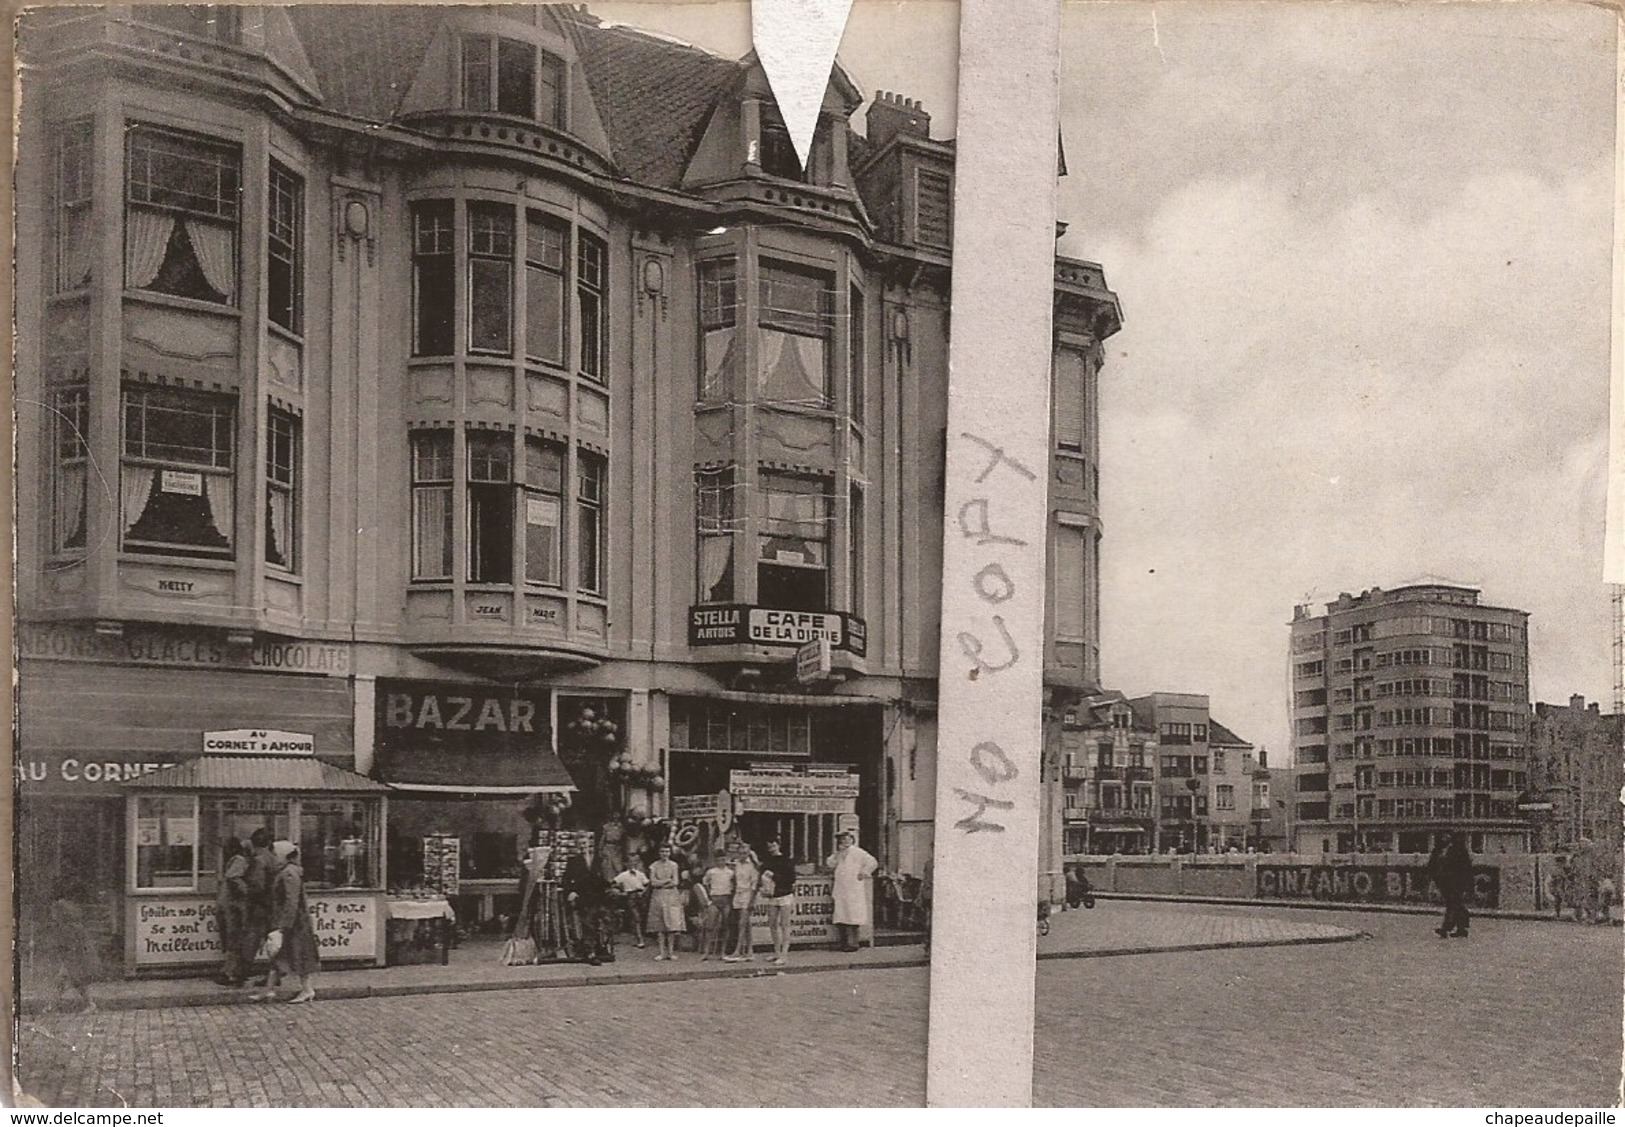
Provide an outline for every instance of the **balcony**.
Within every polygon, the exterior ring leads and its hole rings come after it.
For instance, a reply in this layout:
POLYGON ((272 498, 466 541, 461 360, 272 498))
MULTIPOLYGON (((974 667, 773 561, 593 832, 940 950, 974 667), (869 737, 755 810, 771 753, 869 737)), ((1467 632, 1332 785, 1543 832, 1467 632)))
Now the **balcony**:
POLYGON ((1062 768, 1061 774, 1063 783, 1072 784, 1086 782, 1090 776, 1088 768, 1077 766, 1067 766, 1062 768))

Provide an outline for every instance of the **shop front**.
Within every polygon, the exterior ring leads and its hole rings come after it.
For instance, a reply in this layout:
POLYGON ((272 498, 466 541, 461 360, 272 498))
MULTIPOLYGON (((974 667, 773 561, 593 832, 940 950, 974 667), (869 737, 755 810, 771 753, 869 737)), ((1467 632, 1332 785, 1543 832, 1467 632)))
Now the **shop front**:
MULTIPOLYGON (((251 750, 202 755, 143 775, 124 784, 127 873, 124 930, 124 966, 127 975, 208 970, 219 966, 224 955, 215 914, 225 840, 247 841, 257 829, 298 846, 308 904, 322 964, 369 966, 384 961, 385 912, 382 843, 388 812, 386 786, 317 758, 313 753, 267 754, 251 750)), ((264 731, 206 732, 205 747, 236 743, 265 748, 264 731)), ((285 747, 302 741, 284 738, 269 741, 285 747)))
POLYGON ((460 924, 476 925, 516 911, 523 873, 521 863, 540 823, 559 819, 578 787, 555 749, 556 695, 547 688, 471 683, 379 679, 376 692, 374 775, 394 791, 386 850, 391 888, 402 898, 445 897, 455 906, 460 924))
MULTIPOLYGON (((671 794, 668 811, 673 842, 686 851, 705 854, 721 839, 738 837, 766 856, 765 842, 775 838, 797 866, 796 908, 792 923, 793 944, 834 943, 832 877, 825 862, 835 850, 838 831, 855 831, 860 845, 877 855, 880 809, 882 706, 875 702, 795 694, 739 694, 705 697, 676 697, 671 701, 668 758, 671 794)), ((769 942, 765 908, 758 907, 754 920, 758 942, 769 942)))

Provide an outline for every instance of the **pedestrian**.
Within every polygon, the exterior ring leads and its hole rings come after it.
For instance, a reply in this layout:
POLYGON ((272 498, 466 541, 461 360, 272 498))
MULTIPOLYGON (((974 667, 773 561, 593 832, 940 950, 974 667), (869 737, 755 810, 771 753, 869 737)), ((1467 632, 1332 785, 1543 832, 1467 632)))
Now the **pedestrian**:
POLYGON ((1440 937, 1467 937, 1470 918, 1465 900, 1472 878, 1472 862, 1464 834, 1458 831, 1448 834, 1437 841, 1428 862, 1427 870, 1439 890, 1445 905, 1443 918, 1436 932, 1440 937))
POLYGON ((650 878, 644 871, 642 859, 634 854, 629 856, 625 868, 615 875, 612 883, 621 902, 623 918, 622 923, 635 939, 635 946, 639 949, 645 948, 644 921, 647 906, 650 878))
POLYGON ((732 846, 733 859, 731 863, 734 879, 732 902, 735 932, 731 954, 724 956, 724 961, 754 961, 752 926, 752 913, 760 882, 760 870, 752 850, 741 840, 732 846))
MULTIPOLYGON (((1554 904, 1554 919, 1562 920, 1565 902, 1572 906, 1574 902, 1573 888, 1574 884, 1574 871, 1571 857, 1566 854, 1561 854, 1556 857, 1556 866, 1550 882, 1550 886, 1554 904)), ((1578 918, 1578 908, 1576 914, 1578 918)))
POLYGON ((837 849, 825 862, 833 874, 834 921, 842 952, 858 951, 861 928, 869 924, 871 919, 871 884, 878 869, 878 861, 857 844, 855 832, 843 829, 836 835, 837 849))
MULTIPOLYGON (((252 973, 271 927, 271 889, 279 865, 271 849, 273 838, 267 827, 255 828, 250 837, 250 848, 244 880, 246 893, 244 924, 240 939, 241 967, 245 979, 252 973)), ((269 970, 265 977, 255 981, 255 987, 265 987, 271 983, 269 970)))
POLYGON ((1597 883, 1596 910, 1594 922, 1602 924, 1612 924, 1611 911, 1616 895, 1616 884, 1611 876, 1605 875, 1597 883))
POLYGON ((719 849, 713 856, 701 879, 708 906, 705 918, 705 945, 701 960, 706 962, 713 953, 719 958, 724 957, 727 942, 733 925, 732 908, 734 873, 723 852, 719 849))
POLYGON ((65 996, 72 995, 77 999, 77 1012, 94 1013, 97 1007, 89 992, 89 985, 99 977, 99 960, 96 953, 96 946, 90 934, 78 887, 69 887, 49 906, 45 934, 48 964, 52 969, 55 991, 53 1000, 47 1008, 61 1008, 65 996))
POLYGON ((576 958, 594 966, 614 961, 614 954, 606 937, 605 904, 610 886, 602 874, 601 859, 596 853, 595 844, 589 839, 586 852, 571 856, 567 861, 562 883, 567 902, 576 913, 578 932, 576 958))
POLYGON ((671 844, 665 843, 658 847, 657 858, 650 867, 648 876, 650 887, 647 928, 656 934, 660 951, 655 957, 656 961, 676 961, 676 936, 685 931, 683 896, 680 887, 681 869, 674 859, 671 844))
POLYGON ((774 837, 765 844, 768 856, 764 863, 758 894, 766 907, 773 948, 772 964, 781 965, 787 963, 795 903, 796 866, 794 860, 783 852, 781 839, 774 837))
POLYGON ((267 937, 267 948, 271 958, 266 991, 250 996, 254 1001, 273 1000, 281 976, 291 978, 298 989, 294 996, 288 999, 289 1004, 307 1003, 315 999, 315 979, 319 966, 319 954, 304 889, 303 873, 298 848, 291 841, 278 840, 270 848, 278 866, 271 885, 270 902, 270 922, 272 927, 267 937))
POLYGON ((247 968, 243 949, 243 937, 246 926, 248 854, 241 841, 233 836, 223 839, 220 874, 217 882, 215 919, 222 952, 222 965, 220 973, 215 980, 218 984, 238 988, 242 987, 247 977, 247 968))

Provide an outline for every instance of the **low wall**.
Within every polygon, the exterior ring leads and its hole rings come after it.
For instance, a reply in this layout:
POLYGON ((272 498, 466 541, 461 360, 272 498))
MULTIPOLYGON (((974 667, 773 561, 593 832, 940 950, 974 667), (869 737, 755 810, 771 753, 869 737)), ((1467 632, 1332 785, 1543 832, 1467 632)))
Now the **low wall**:
MULTIPOLYGON (((1222 854, 1218 855, 1129 855, 1068 857, 1066 863, 1078 867, 1098 892, 1221 898, 1385 904, 1439 902, 1437 891, 1426 874, 1427 854, 1222 854)), ((1515 911, 1544 911, 1552 909, 1550 881, 1556 867, 1552 854, 1487 854, 1474 856, 1474 883, 1469 902, 1479 907, 1515 911)))

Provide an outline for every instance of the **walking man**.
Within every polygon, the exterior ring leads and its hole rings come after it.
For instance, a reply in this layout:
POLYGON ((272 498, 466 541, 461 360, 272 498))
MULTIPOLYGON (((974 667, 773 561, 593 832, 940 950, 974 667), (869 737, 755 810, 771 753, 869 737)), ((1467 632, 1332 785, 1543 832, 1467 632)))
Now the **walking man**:
POLYGON ((1434 930, 1441 937, 1467 937, 1470 918, 1465 901, 1472 879, 1472 862, 1464 834, 1457 831, 1437 843, 1428 863, 1428 870, 1444 901, 1444 914, 1440 926, 1434 930))

